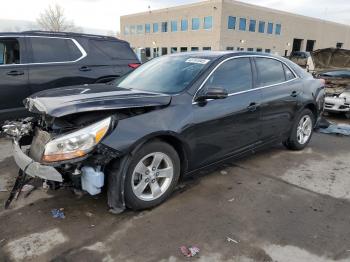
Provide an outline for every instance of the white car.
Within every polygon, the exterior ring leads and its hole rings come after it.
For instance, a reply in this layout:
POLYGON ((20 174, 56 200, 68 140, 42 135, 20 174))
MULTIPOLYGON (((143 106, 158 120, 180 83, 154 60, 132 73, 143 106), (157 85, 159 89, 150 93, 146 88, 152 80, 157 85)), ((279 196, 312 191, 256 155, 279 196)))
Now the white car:
POLYGON ((350 91, 346 91, 340 94, 341 95, 327 96, 325 99, 325 111, 331 112, 342 113, 350 113, 350 91))

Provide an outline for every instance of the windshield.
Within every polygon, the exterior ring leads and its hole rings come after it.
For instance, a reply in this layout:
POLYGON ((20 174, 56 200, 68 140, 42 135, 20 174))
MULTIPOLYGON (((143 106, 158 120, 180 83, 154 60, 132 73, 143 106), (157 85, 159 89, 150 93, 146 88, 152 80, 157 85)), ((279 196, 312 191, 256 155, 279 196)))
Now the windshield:
POLYGON ((186 56, 165 56, 156 58, 144 64, 126 76, 119 79, 116 82, 117 87, 129 89, 134 89, 152 92, 163 93, 178 93, 184 90, 201 71, 206 67, 210 60, 202 58, 186 56))

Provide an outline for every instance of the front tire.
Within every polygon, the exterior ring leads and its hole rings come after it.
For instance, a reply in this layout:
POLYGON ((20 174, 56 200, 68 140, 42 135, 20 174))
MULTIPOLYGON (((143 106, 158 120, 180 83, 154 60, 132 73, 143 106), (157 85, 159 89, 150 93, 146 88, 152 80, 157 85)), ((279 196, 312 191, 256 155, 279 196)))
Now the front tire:
POLYGON ((288 149, 293 150, 301 150, 305 148, 307 146, 311 139, 313 132, 314 125, 315 121, 315 117, 312 111, 308 109, 304 109, 298 116, 295 120, 295 121, 292 127, 291 133, 288 139, 283 143, 288 149))
POLYGON ((180 159, 175 149, 168 144, 160 141, 156 141, 152 142, 149 142, 142 146, 134 155, 131 161, 126 175, 125 184, 125 199, 127 207, 128 207, 134 210, 140 210, 150 208, 158 205, 167 199, 174 189, 178 181, 180 174, 180 159))

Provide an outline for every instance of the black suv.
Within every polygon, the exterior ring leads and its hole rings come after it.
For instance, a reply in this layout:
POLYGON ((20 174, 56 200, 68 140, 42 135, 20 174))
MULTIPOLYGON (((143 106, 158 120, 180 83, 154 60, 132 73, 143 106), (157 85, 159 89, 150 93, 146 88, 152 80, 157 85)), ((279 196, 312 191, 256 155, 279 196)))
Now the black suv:
POLYGON ((136 55, 130 47, 129 43, 112 37, 71 33, 60 33, 36 31, 13 33, 0 33, 0 121, 25 116, 26 112, 21 101, 32 94, 45 89, 83 84, 108 82, 128 72, 139 65, 139 61, 136 55))

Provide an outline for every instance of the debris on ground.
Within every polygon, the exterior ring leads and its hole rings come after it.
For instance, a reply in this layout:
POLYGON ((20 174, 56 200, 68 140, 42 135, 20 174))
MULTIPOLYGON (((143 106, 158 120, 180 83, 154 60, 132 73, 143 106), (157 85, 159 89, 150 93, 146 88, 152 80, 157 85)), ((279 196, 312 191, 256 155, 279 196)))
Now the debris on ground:
POLYGON ((335 134, 339 135, 350 136, 350 125, 348 124, 336 124, 332 123, 326 128, 320 128, 317 130, 321 133, 328 134, 335 134))
POLYGON ((186 257, 193 257, 197 255, 200 251, 200 249, 199 248, 195 246, 191 246, 187 248, 186 246, 181 246, 180 249, 181 253, 186 257))
POLYGON ((219 172, 223 175, 227 175, 229 173, 227 171, 223 170, 219 172))
POLYGON ((232 198, 227 201, 232 202, 235 200, 235 199, 236 198, 232 198))
POLYGON ((85 215, 88 217, 92 217, 93 215, 93 213, 89 212, 85 212, 85 215))
POLYGON ((21 192, 24 192, 24 198, 26 198, 37 188, 33 185, 30 184, 26 184, 22 187, 21 192))
POLYGON ((51 212, 53 218, 59 218, 63 219, 65 218, 64 209, 65 208, 61 208, 59 209, 52 209, 51 212))
POLYGON ((234 242, 232 243, 238 244, 239 242, 238 241, 233 239, 229 237, 226 237, 227 242, 234 242))

